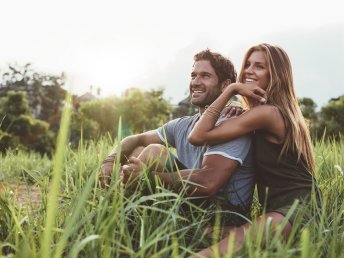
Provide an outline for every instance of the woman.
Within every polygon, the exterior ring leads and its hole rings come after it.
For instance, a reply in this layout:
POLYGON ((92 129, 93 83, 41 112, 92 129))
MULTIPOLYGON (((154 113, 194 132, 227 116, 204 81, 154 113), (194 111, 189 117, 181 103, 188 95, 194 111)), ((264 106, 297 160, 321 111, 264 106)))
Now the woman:
MULTIPOLYGON (((255 148, 257 183, 259 200, 265 206, 266 216, 257 218, 257 222, 269 224, 273 227, 284 224, 282 235, 287 238, 291 231, 292 225, 297 216, 296 212, 290 216, 288 212, 296 199, 303 203, 309 202, 314 183, 314 161, 310 137, 308 129, 299 107, 294 91, 291 64, 285 51, 279 47, 266 44, 260 44, 249 49, 244 58, 238 83, 231 83, 216 101, 210 105, 196 125, 189 136, 189 141, 194 145, 213 144, 227 141, 248 133, 254 132, 255 138, 255 148), (216 120, 229 99, 236 94, 244 96, 249 105, 250 109, 241 115, 227 120, 219 126, 215 127, 216 120), (288 213, 288 220, 285 219, 288 213)), ((211 256, 211 248, 219 248, 220 254, 225 254, 228 247, 228 236, 235 232, 236 238, 236 250, 240 248, 244 240, 244 234, 252 225, 246 224, 240 227, 232 229, 227 237, 215 246, 202 250, 199 254, 207 257, 211 256)))

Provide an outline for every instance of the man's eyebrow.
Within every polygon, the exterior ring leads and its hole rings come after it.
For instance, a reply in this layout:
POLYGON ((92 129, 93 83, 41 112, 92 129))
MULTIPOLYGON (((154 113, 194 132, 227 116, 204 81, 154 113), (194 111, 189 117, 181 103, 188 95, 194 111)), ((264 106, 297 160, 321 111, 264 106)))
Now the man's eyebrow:
POLYGON ((212 73, 205 71, 201 71, 203 72, 197 72, 199 73, 193 72, 191 72, 191 75, 199 74, 200 75, 212 75, 212 73))

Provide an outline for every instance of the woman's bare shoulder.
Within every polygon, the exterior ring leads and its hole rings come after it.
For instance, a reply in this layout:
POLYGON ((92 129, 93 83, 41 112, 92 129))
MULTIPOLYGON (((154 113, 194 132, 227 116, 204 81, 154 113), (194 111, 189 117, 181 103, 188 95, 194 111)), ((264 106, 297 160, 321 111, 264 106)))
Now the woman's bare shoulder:
POLYGON ((269 119, 274 118, 272 119, 276 119, 278 117, 282 118, 281 114, 278 108, 275 106, 267 104, 262 105, 256 106, 249 110, 251 113, 256 115, 260 117, 261 118, 265 117, 269 119))
POLYGON ((264 123, 264 130, 265 128, 267 134, 266 135, 269 141, 276 143, 279 143, 283 141, 285 134, 285 125, 284 120, 282 114, 279 109, 275 106, 265 104, 267 105, 263 105, 252 108, 253 109, 251 110, 256 109, 255 111, 257 115, 261 121, 261 123, 264 123))

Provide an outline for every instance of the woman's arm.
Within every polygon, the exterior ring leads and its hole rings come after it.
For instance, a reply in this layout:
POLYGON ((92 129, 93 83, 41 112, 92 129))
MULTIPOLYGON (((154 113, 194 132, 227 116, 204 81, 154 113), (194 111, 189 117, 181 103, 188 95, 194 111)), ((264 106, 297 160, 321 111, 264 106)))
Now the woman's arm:
POLYGON ((252 98, 261 102, 266 100, 262 97, 266 94, 261 88, 251 85, 236 83, 230 85, 213 103, 205 112, 195 126, 188 137, 189 141, 194 145, 213 144, 221 143, 241 136, 258 129, 263 129, 270 122, 269 115, 272 106, 260 106, 250 110, 238 117, 227 120, 215 128, 215 124, 218 118, 215 113, 223 109, 229 99, 236 94, 240 94, 252 98))
POLYGON ((273 116, 274 116, 273 112, 274 107, 269 105, 263 105, 252 108, 243 114, 237 117, 231 118, 223 122, 219 125, 208 130, 209 127, 203 125, 208 125, 210 124, 208 116, 204 116, 198 121, 188 137, 188 139, 192 144, 196 145, 200 145, 209 144, 211 145, 225 142, 239 137, 259 129, 263 129, 269 131, 271 126, 273 116))

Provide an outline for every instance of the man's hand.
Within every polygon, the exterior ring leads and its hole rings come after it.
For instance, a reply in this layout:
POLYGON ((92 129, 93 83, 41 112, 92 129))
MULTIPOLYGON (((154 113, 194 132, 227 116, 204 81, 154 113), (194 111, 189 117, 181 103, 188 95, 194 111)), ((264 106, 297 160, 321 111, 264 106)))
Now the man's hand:
POLYGON ((247 111, 247 108, 244 108, 241 103, 237 102, 232 102, 224 108, 223 113, 228 117, 233 117, 238 116, 247 111))
POLYGON ((101 187, 106 188, 108 188, 110 184, 112 171, 113 169, 114 163, 116 156, 116 154, 115 153, 111 153, 102 163, 101 168, 99 174, 99 180, 101 184, 101 187))
POLYGON ((139 159, 135 157, 130 157, 128 161, 128 164, 122 166, 121 175, 122 183, 124 184, 128 184, 126 183, 131 182, 137 179, 142 175, 142 171, 146 168, 146 165, 139 159))

